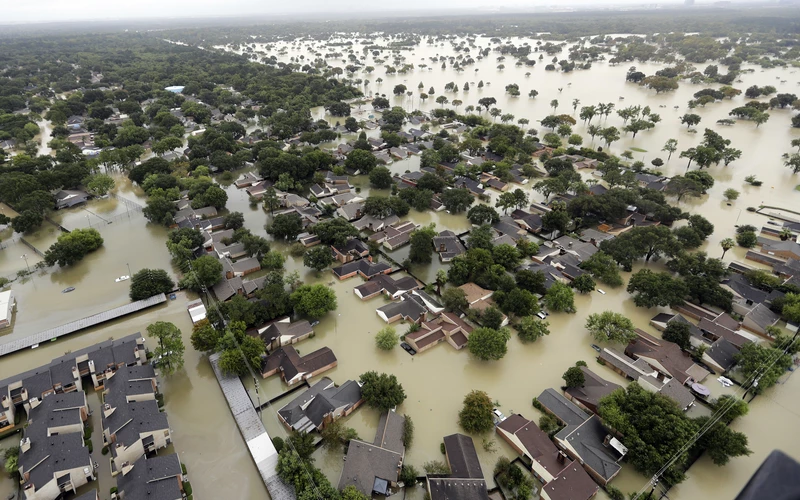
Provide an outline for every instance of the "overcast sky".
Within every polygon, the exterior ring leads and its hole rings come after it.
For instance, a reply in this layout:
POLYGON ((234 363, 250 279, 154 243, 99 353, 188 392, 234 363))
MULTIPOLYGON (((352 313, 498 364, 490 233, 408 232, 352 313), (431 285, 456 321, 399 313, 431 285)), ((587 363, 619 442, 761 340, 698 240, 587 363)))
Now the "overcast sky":
MULTIPOLYGON (((343 12, 378 12, 387 8, 396 9, 401 8, 405 11, 438 10, 457 10, 463 14, 479 11, 495 10, 501 7, 518 10, 553 5, 562 8, 566 5, 598 5, 597 0, 405 0, 399 4, 362 0, 345 0, 335 3, 325 0, 296 0, 288 2, 249 0, 91 0, 4 0, 0 24, 16 23, 93 20, 106 19, 183 18, 218 16, 231 17, 278 14, 293 14, 330 12, 335 4, 343 12)), ((639 5, 653 4, 645 0, 608 0, 601 3, 639 5)), ((678 0, 663 0, 659 3, 673 3, 678 0)))

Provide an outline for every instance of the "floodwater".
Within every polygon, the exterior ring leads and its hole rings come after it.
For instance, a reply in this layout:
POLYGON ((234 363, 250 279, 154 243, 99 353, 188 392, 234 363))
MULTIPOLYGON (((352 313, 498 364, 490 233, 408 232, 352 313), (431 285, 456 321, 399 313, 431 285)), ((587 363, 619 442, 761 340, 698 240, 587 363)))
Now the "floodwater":
MULTIPOLYGON (((678 123, 692 94, 704 87, 683 83, 676 92, 660 95, 624 81, 629 64, 613 67, 604 62, 594 63, 592 70, 567 73, 545 72, 540 60, 535 68, 515 67, 510 56, 498 71, 495 52, 459 74, 427 59, 434 56, 456 54, 448 44, 401 51, 409 63, 431 65, 432 70, 418 68, 405 75, 387 75, 370 53, 365 64, 376 66, 366 90, 390 94, 395 84, 403 83, 416 93, 420 81, 437 92, 429 101, 390 96, 392 104, 429 110, 438 106, 434 101, 448 82, 470 82, 470 92, 444 94, 475 106, 479 97, 494 96, 500 109, 532 123, 551 113, 550 100, 559 99, 558 113, 572 114, 572 99, 580 99, 580 106, 612 101, 618 107, 647 104, 663 119, 653 130, 622 138, 610 148, 614 154, 635 147, 645 150, 634 155, 647 163, 656 157, 667 158, 660 150, 667 139, 677 138, 680 151, 698 144, 705 126, 714 129, 743 151, 742 158, 728 166, 709 169, 717 182, 706 197, 679 203, 686 210, 702 214, 717 226, 706 247, 711 256, 720 256, 719 240, 734 235, 734 224, 763 225, 766 217, 745 211, 751 205, 797 206, 799 177, 783 166, 780 158, 800 132, 790 127, 790 110, 770 110, 771 120, 758 128, 744 120, 729 128, 714 123, 746 100, 742 96, 693 110, 703 118, 696 135, 678 123), (721 193, 730 186, 742 192, 740 198, 728 207, 721 193), (506 84, 519 83, 522 96, 513 98, 503 92, 506 84), (760 188, 744 184, 745 176, 754 174, 765 183, 760 188), (537 99, 527 98, 529 89, 539 90, 537 99), (481 79, 487 87, 476 88, 481 79)), ((516 412, 538 421, 539 414, 530 403, 545 388, 561 386, 561 374, 581 358, 606 379, 623 384, 621 377, 597 363, 584 326, 586 315, 611 309, 626 314, 638 326, 652 332, 647 321, 661 310, 636 308, 623 288, 576 297, 577 314, 552 314, 549 318, 551 334, 528 346, 512 338, 507 356, 499 362, 481 362, 445 343, 412 358, 399 348, 387 354, 374 347, 373 335, 385 325, 373 311, 384 303, 381 297, 364 303, 351 293, 361 278, 339 282, 328 272, 319 273, 302 268, 302 259, 287 257, 286 270, 299 270, 302 281, 328 283, 337 293, 339 308, 315 327, 316 336, 296 346, 302 354, 326 345, 334 350, 340 365, 325 374, 340 384, 371 369, 396 374, 409 396, 399 409, 416 422, 416 437, 406 459, 421 471, 424 461, 444 459, 438 448, 443 436, 459 431, 457 416, 463 398, 471 389, 485 390, 506 414, 516 412)), ((42 347, 3 358, 0 367, 0 379, 46 362, 64 352, 141 330, 156 320, 172 321, 182 329, 187 346, 185 371, 161 380, 177 451, 188 468, 197 498, 267 498, 267 494, 241 440, 207 361, 189 346, 191 327, 185 308, 187 298, 180 294, 175 302, 42 347)), ((20 301, 13 328, 0 332, 0 341, 20 337, 126 303, 129 285, 113 281, 117 276, 146 267, 167 269, 174 273, 164 243, 167 230, 149 224, 117 199, 110 198, 54 215, 67 228, 95 226, 105 238, 105 246, 70 269, 41 274, 11 285, 20 301), (77 288, 73 293, 60 294, 68 285, 77 288)), ((771 449, 780 448, 800 459, 800 440, 796 433, 800 404, 791 396, 800 382, 794 377, 755 399, 749 414, 733 425, 748 435, 753 454, 717 468, 704 456, 690 469, 688 479, 670 492, 670 498, 733 498, 771 449)), ((754 73, 743 74, 736 88, 773 84, 782 92, 796 92, 792 68, 761 71, 756 67, 754 73)), ((268 216, 260 207, 250 208, 245 192, 230 186, 228 208, 246 213, 246 227, 263 236, 268 216)), ((498 456, 513 456, 512 450, 493 435, 473 436, 487 479, 498 456)), ((438 229, 466 230, 470 226, 462 215, 411 211, 407 217, 419 224, 436 223, 438 229)), ((4 249, 0 251, 0 275, 10 275, 25 267, 20 254, 30 252, 4 235, 4 249)), ((363 406, 346 420, 365 439, 372 439, 378 419, 377 413, 363 406)), ((342 467, 341 455, 321 450, 316 453, 317 463, 335 484, 342 467)), ((639 490, 648 480, 627 466, 613 484, 626 492, 639 490)), ((26 239, 44 252, 59 234, 55 226, 47 225, 26 239)), ((275 415, 283 399, 264 412, 264 420, 271 435, 286 436, 275 415)), ((259 381, 263 400, 281 394, 287 387, 276 378, 259 381)), ((144 205, 143 192, 118 177, 117 194, 144 205)), ((434 257, 434 264, 411 269, 417 277, 429 282, 441 266, 434 257)), ((687 164, 675 155, 662 169, 667 176, 684 172, 687 164)), ((390 165, 395 174, 418 168, 419 159, 414 157, 390 165)), ((284 61, 308 53, 304 44, 278 57, 284 61)), ((728 392, 712 379, 707 383, 715 397, 728 392)), ((742 259, 745 251, 739 247, 728 252, 725 260, 742 259)), ((638 69, 650 75, 663 66, 637 63, 638 69)), ((11 489, 11 481, 0 478, 0 499, 11 489)), ((615 113, 602 123, 622 128, 622 121, 615 113)), ((364 196, 370 193, 367 178, 356 178, 364 196)), ((399 262, 409 249, 403 247, 392 255, 399 262)), ((590 142, 583 123, 573 128, 590 142)), ((487 47, 488 39, 478 37, 476 45, 487 47)), ((314 109, 315 119, 324 116, 323 109, 314 109)), ((422 498, 421 487, 408 498, 422 498)), ((0 442, 0 448, 13 444, 13 439, 0 442)), ((408 326, 394 324, 401 335, 408 326)), ((661 269, 662 263, 649 263, 647 267, 661 269)), ((542 197, 525 187, 534 200, 542 197)), ((345 65, 331 58, 330 65, 345 65)), ((101 482, 101 495, 109 489, 101 482)), ((361 45, 352 48, 360 56, 361 45)))
MULTIPOLYGON (((423 45, 400 53, 406 63, 426 63, 431 69, 418 68, 406 74, 387 74, 369 52, 363 64, 377 67, 374 73, 354 76, 372 80, 365 92, 387 94, 393 105, 429 111, 439 106, 432 97, 425 101, 418 99, 417 85, 422 81, 425 93, 433 85, 437 96, 443 94, 445 83, 470 84, 470 92, 445 93, 449 100, 462 99, 462 106, 476 105, 479 98, 493 96, 502 112, 530 120, 530 127, 538 127, 536 121, 551 113, 550 100, 559 100, 558 113, 572 114, 579 120, 573 131, 583 135, 586 146, 592 142, 571 104, 574 98, 580 100, 579 106, 613 102, 617 109, 633 105, 648 106, 663 119, 655 128, 634 137, 627 135, 610 147, 615 155, 632 148, 644 150, 633 155, 648 165, 653 158, 660 157, 667 163, 661 168, 665 175, 678 175, 686 171, 686 161, 677 157, 679 152, 700 143, 705 126, 732 140, 732 146, 742 150, 742 157, 727 167, 718 166, 708 169, 717 181, 706 197, 681 201, 679 206, 693 213, 700 213, 716 225, 716 231, 702 249, 717 258, 721 253, 718 241, 734 235, 734 224, 764 225, 766 217, 746 211, 746 207, 764 205, 796 207, 800 178, 782 165, 781 156, 800 132, 790 127, 791 110, 770 110, 771 120, 758 128, 743 120, 733 126, 716 125, 717 119, 728 118, 728 111, 746 102, 744 95, 691 110, 703 118, 695 134, 679 123, 693 94, 706 86, 683 82, 677 91, 660 95, 624 81, 630 63, 614 67, 605 62, 595 62, 591 70, 568 73, 546 72, 543 67, 551 57, 547 56, 533 68, 516 67, 509 56, 502 71, 497 69, 496 51, 459 74, 428 58, 456 54, 449 45, 423 45), (662 147, 668 138, 677 138, 679 149, 668 162, 662 147), (391 96, 394 86, 402 83, 415 93, 413 98, 391 96), (729 205, 721 194, 730 187, 741 192, 739 199, 729 205), (521 97, 510 97, 503 89, 513 82, 520 86, 521 97), (747 175, 755 175, 764 184, 757 188, 743 182, 747 175), (538 97, 530 100, 526 94, 533 88, 539 91, 538 97), (476 88, 479 81, 484 80, 485 88, 476 88)), ((530 346, 511 339, 508 356, 496 363, 481 363, 445 344, 412 358, 401 350, 387 354, 377 350, 372 343, 372 335, 384 325, 372 311, 381 305, 382 298, 363 305, 351 292, 360 280, 339 283, 325 277, 337 292, 340 308, 317 327, 317 336, 299 347, 304 353, 327 344, 339 357, 339 367, 328 373, 338 384, 371 369, 395 373, 410 395, 400 409, 416 420, 417 438, 406 460, 419 468, 426 460, 441 459, 439 444, 443 435, 458 431, 457 414, 463 397, 470 389, 485 389, 505 413, 520 412, 535 420, 539 418, 529 401, 545 388, 561 386, 561 374, 578 359, 592 360, 595 356, 583 325, 587 314, 610 309, 626 314, 638 326, 653 332, 646 322, 659 311, 636 308, 622 288, 578 297, 576 315, 551 314, 551 335, 530 346)), ((687 481, 670 492, 670 498, 734 497, 770 450, 779 447, 799 458, 800 440, 789 430, 797 424, 798 404, 790 395, 790 387, 799 384, 794 377, 753 401, 750 414, 733 425, 748 435, 753 455, 732 460, 726 467, 716 467, 704 456, 690 469, 687 481)), ((779 92, 797 92, 795 69, 754 69, 753 73, 743 73, 733 87, 743 90, 752 85, 775 85, 779 92)), ((370 439, 378 418, 374 413, 360 409, 347 422, 365 438, 370 439)), ((285 62, 302 54, 311 59, 306 42, 293 47, 288 43, 274 44, 267 53, 285 62)), ((639 490, 648 480, 628 466, 613 483, 625 492, 639 490)), ((498 442, 496 454, 483 451, 483 437, 474 437, 487 476, 499 454, 512 454, 506 445, 498 442)), ((341 467, 340 456, 322 451, 317 462, 335 482, 341 467)), ((418 157, 389 165, 394 174, 418 168, 418 157)), ((622 120, 614 113, 607 118, 594 118, 593 123, 622 128, 622 120)), ((426 281, 431 279, 440 265, 436 262, 413 273, 426 281)), ((423 224, 442 215, 411 211, 409 218, 423 224)), ((590 361, 590 366, 615 383, 624 383, 618 375, 590 361)), ((634 63, 640 71, 651 74, 665 66, 654 63, 634 63)), ((726 253, 726 260, 742 260, 746 251, 738 247, 726 253)), ((730 392, 710 378, 709 386, 715 396, 730 392)), ((327 116, 319 109, 313 113, 315 119, 343 120, 327 116)), ((317 52, 344 51, 341 47, 327 49, 316 43, 317 52)), ((330 58, 328 65, 344 67, 341 58, 330 58)), ((486 48, 489 39, 478 36, 475 44, 486 48)), ((362 44, 353 44, 353 54, 362 55, 362 44)), ((385 50, 381 56, 391 65, 392 54, 385 50)), ((532 199, 541 200, 542 196, 526 187, 532 199)), ((273 419, 270 432, 280 432, 279 424, 273 419)), ((535 40, 513 39, 516 45, 535 40)), ((355 115, 364 120, 370 111, 355 115)), ((398 333, 404 333, 405 325, 398 325, 398 333)), ((407 248, 394 252, 402 257, 407 248)), ((660 269, 658 262, 647 266, 660 269)))

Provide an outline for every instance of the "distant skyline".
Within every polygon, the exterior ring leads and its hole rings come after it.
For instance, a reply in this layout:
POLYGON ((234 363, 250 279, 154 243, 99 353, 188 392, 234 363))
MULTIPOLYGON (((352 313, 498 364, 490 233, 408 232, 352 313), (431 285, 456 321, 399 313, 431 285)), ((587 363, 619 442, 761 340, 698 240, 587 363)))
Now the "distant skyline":
MULTIPOLYGON (((256 0, 142 0, 135 2, 123 2, 103 0, 30 0, 26 2, 8 2, 3 7, 0 24, 12 24, 75 21, 160 19, 182 19, 218 17, 222 18, 251 16, 266 17, 270 16, 293 17, 313 16, 315 20, 333 8, 331 2, 320 0, 298 0, 291 2, 260 2, 256 0)), ((340 18, 350 11, 363 18, 365 14, 376 14, 401 11, 411 15, 429 12, 471 14, 495 11, 527 11, 537 8, 552 7, 559 10, 572 6, 583 8, 591 7, 604 8, 611 6, 648 8, 654 5, 670 5, 683 4, 683 0, 648 1, 638 0, 566 0, 562 2, 551 0, 502 0, 502 4, 484 0, 406 0, 400 5, 379 3, 363 0, 342 0, 336 4, 336 17, 340 18)), ((714 0, 697 0, 696 4, 712 4, 714 0)))

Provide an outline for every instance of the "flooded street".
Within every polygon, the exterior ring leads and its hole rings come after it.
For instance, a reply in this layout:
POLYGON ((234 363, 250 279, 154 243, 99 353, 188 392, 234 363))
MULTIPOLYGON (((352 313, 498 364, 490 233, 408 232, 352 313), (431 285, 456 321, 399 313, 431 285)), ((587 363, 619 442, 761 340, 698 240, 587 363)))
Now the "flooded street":
MULTIPOLYGON (((708 169, 717 182, 705 197, 681 201, 680 208, 707 217, 717 228, 703 248, 713 257, 721 255, 720 240, 733 236, 735 223, 762 226, 768 218, 746 210, 762 204, 797 208, 800 178, 784 167, 780 158, 800 132, 790 127, 791 110, 770 110, 771 120, 757 128, 747 120, 727 127, 715 123, 745 101, 744 95, 692 110, 703 118, 695 134, 679 123, 694 92, 706 87, 682 81, 677 91, 661 95, 624 81, 630 65, 649 75, 665 66, 656 63, 611 65, 596 61, 591 69, 566 73, 544 71, 548 56, 533 68, 515 67, 510 56, 504 70, 497 70, 496 51, 460 73, 430 61, 431 57, 456 54, 450 46, 423 45, 401 52, 408 63, 433 65, 404 74, 386 74, 370 52, 365 62, 378 68, 371 76, 366 92, 385 93, 394 105, 429 111, 437 107, 434 97, 420 103, 417 88, 419 83, 441 95, 447 82, 469 83, 470 91, 443 94, 473 106, 482 97, 496 97, 496 107, 539 128, 537 121, 552 113, 551 99, 559 100, 558 112, 573 115, 580 121, 573 129, 590 145, 586 127, 572 110, 573 98, 582 106, 612 101, 617 107, 648 105, 663 118, 653 130, 626 136, 610 147, 613 154, 639 147, 634 156, 648 165, 656 157, 664 158, 663 174, 672 176, 686 171, 686 160, 678 158, 680 152, 701 142, 703 127, 712 128, 742 151, 742 157, 728 167, 718 166, 708 169), (662 147, 668 138, 678 139, 678 150, 668 163, 662 147), (414 98, 391 96, 393 86, 403 83, 414 92, 414 98), (729 207, 722 195, 730 187, 742 193, 729 207), (521 97, 510 97, 503 89, 513 82, 520 86, 521 97), (755 188, 743 182, 747 175, 755 175, 764 185, 755 188), (526 97, 531 88, 540 92, 536 99, 526 97)), ((415 420, 416 433, 413 446, 407 452, 405 461, 421 471, 424 462, 445 459, 439 449, 443 436, 460 431, 457 422, 464 396, 473 389, 485 390, 505 414, 519 413, 536 422, 540 415, 530 402, 545 389, 561 387, 563 372, 580 359, 601 376, 617 384, 625 384, 621 376, 598 363, 584 324, 588 314, 611 310, 625 314, 638 327, 655 334, 647 322, 662 309, 637 309, 623 287, 576 296, 577 314, 554 313, 548 318, 551 334, 532 344, 523 344, 513 334, 506 357, 497 362, 483 362, 444 343, 413 357, 398 347, 388 353, 375 348, 374 334, 386 325, 374 311, 386 302, 382 297, 363 302, 352 293, 362 278, 338 281, 329 271, 318 273, 302 266, 302 260, 287 255, 286 271, 297 270, 305 283, 325 283, 336 291, 339 306, 315 327, 316 336, 295 346, 302 355, 327 345, 338 357, 338 367, 323 374, 341 384, 370 370, 396 374, 408 397, 398 410, 415 420)), ((190 346, 191 323, 186 310, 187 297, 182 293, 168 304, 0 360, 0 379, 43 364, 65 352, 140 331, 155 321, 172 321, 182 330, 186 347, 184 371, 160 380, 177 452, 185 464, 197 499, 261 499, 268 495, 231 416, 208 361, 190 346)), ((115 283, 114 278, 145 267, 166 269, 175 275, 165 244, 167 229, 153 225, 122 199, 111 197, 51 215, 54 221, 69 229, 95 227, 105 240, 104 246, 71 268, 39 273, 11 284, 19 303, 12 328, 0 331, 0 343, 25 336, 127 303, 129 282, 115 283), (76 287, 72 293, 61 294, 66 287, 76 287)), ((796 396, 800 379, 794 376, 755 399, 748 414, 732 426, 748 435, 752 456, 733 459, 723 468, 703 457, 688 471, 688 479, 669 493, 672 499, 733 498, 772 449, 779 448, 800 459, 800 402, 796 396)), ((798 92, 794 68, 761 70, 756 66, 753 73, 743 73, 734 87, 775 85, 779 92, 798 92)), ((2 235, 4 249, 0 250, 0 276, 11 276, 25 267, 24 253, 31 268, 41 259, 20 242, 13 241, 9 230, 2 235)), ((229 185, 227 209, 245 213, 245 227, 262 237, 269 218, 260 206, 251 207, 245 191, 229 185)), ((493 434, 473 436, 487 480, 493 487, 492 470, 499 456, 517 457, 509 446, 493 434)), ((437 230, 467 231, 470 225, 464 216, 411 210, 407 218, 422 226, 435 222, 437 230)), ((371 441, 378 423, 378 412, 363 406, 345 420, 365 440, 371 441)), ((321 449, 315 454, 317 464, 336 485, 342 468, 342 455, 321 449)), ((648 480, 627 465, 612 484, 626 493, 640 490, 648 480)), ((55 241, 61 230, 46 221, 40 230, 24 238, 43 252, 55 241)), ((287 437, 275 412, 298 393, 279 400, 262 413, 269 435, 287 437)), ((117 175, 116 195, 144 206, 146 199, 139 188, 117 175)), ((288 387, 276 377, 258 381, 262 400, 280 395, 288 387)), ((415 276, 429 283, 443 266, 434 255, 433 264, 411 268, 415 276)), ((267 55, 287 47, 279 61, 308 54, 303 41, 302 48, 277 43, 267 55)), ((393 174, 419 169, 419 156, 390 164, 393 174)), ((351 179, 362 195, 389 193, 370 189, 366 176, 351 179)), ((607 118, 595 118, 592 123, 622 128, 622 120, 614 113, 607 118)), ((12 481, 0 473, 0 500, 13 491, 12 481)), ((714 397, 730 392, 711 377, 706 382, 714 397)), ((100 459, 100 434, 95 427, 95 459, 106 469, 109 462, 100 459)), ((726 260, 743 260, 746 250, 737 246, 726 254, 726 260)), ((409 252, 408 245, 389 254, 400 263, 409 252)), ((0 449, 17 444, 18 436, 0 440, 0 449)), ((536 201, 543 196, 531 190, 532 182, 522 188, 536 201)), ((423 489, 419 487, 406 498, 423 499, 423 489)), ((356 119, 365 119, 373 112, 368 104, 356 119)), ((407 324, 395 323, 398 335, 406 334, 407 324)), ((475 44, 486 48, 489 38, 477 37, 475 44)), ((107 498, 107 480, 100 482, 102 498, 107 498)), ((643 267, 662 270, 663 263, 650 263, 643 267)), ((322 119, 325 110, 316 107, 313 117, 322 119)), ((354 42, 353 51, 360 56, 363 46, 354 42)), ((245 379, 245 386, 252 390, 254 381, 245 379)), ((516 45, 535 40, 514 39, 516 45)), ((326 117, 331 123, 345 120, 326 117)), ((98 403, 90 397, 94 411, 98 403)))

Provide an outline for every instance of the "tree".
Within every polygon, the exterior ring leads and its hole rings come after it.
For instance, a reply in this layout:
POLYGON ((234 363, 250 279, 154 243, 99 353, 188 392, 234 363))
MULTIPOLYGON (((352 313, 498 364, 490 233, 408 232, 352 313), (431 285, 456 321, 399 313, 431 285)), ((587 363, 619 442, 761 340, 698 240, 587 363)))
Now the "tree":
POLYGON ((545 304, 548 309, 555 312, 568 312, 570 313, 575 311, 574 300, 574 293, 570 287, 560 282, 555 282, 546 293, 544 297, 545 304))
POLYGON ((129 296, 132 301, 142 300, 162 293, 167 293, 174 289, 175 284, 166 271, 159 269, 145 269, 136 272, 131 279, 129 296))
POLYGON ((662 254, 673 255, 679 250, 679 245, 673 233, 665 226, 647 226, 645 227, 636 227, 620 235, 612 240, 608 240, 601 243, 601 250, 608 254, 627 271, 631 271, 634 261, 643 257, 647 261, 662 254))
POLYGON ((209 255, 203 255, 195 260, 192 264, 192 270, 182 279, 182 284, 196 291, 200 291, 203 287, 210 288, 221 280, 223 268, 221 262, 215 258, 209 255))
POLYGON ((736 240, 737 244, 745 248, 754 248, 758 243, 758 237, 755 232, 751 231, 745 231, 736 235, 736 240))
POLYGON ((588 293, 592 291, 596 288, 596 284, 594 280, 589 274, 582 274, 574 279, 570 285, 580 293, 588 293))
POLYGON ((619 267, 612 257, 604 252, 600 251, 594 254, 588 259, 579 264, 581 268, 591 273, 594 278, 603 283, 609 286, 616 287, 621 286, 623 282, 619 272, 619 267))
POLYGON ((390 351, 399 344, 399 337, 393 327, 387 326, 378 331, 375 337, 376 346, 380 349, 386 351, 390 351))
POLYGON ((722 259, 724 259, 725 253, 729 250, 735 246, 735 241, 730 238, 726 238, 720 241, 720 246, 722 247, 723 251, 721 258, 722 259))
POLYGON ((44 220, 44 216, 42 213, 32 210, 24 210, 10 221, 15 232, 22 233, 30 233, 38 229, 42 224, 44 220))
POLYGON ((600 136, 605 142, 608 149, 610 147, 611 143, 615 142, 620 139, 619 131, 616 127, 612 126, 611 127, 603 128, 600 132, 600 136))
POLYGON ((737 418, 744 416, 749 412, 749 406, 744 400, 740 399, 733 395, 725 394, 716 399, 711 402, 711 408, 715 413, 718 411, 723 411, 724 415, 721 420, 726 425, 730 423, 737 418))
POLYGON ((468 339, 468 347, 471 354, 480 359, 485 361, 492 360, 498 360, 505 356, 507 349, 507 343, 510 338, 510 332, 504 328, 497 329, 485 327, 473 329, 468 339))
POLYGON ((270 186, 265 193, 263 198, 264 206, 270 210, 270 215, 274 215, 274 210, 280 206, 280 201, 278 198, 277 193, 274 187, 270 186))
POLYGON ((331 265, 334 261, 331 249, 326 245, 319 245, 311 248, 306 251, 303 257, 303 262, 305 266, 320 271, 331 265))
POLYGON ((533 316, 524 316, 516 326, 516 329, 519 337, 522 342, 527 343, 534 342, 543 336, 549 335, 549 323, 541 320, 533 316))
MULTIPOLYGON (((727 464, 731 457, 746 456, 753 452, 748 448, 748 440, 746 435, 740 432, 734 431, 719 421, 711 425, 710 429, 699 439, 695 446, 696 449, 705 450, 715 465, 721 466, 727 464)), ((694 420, 700 428, 704 427, 710 419, 710 417, 704 416, 694 420)))
POLYGON ((392 409, 399 405, 406 399, 406 395, 402 386, 394 375, 390 375, 383 373, 379 374, 374 371, 368 371, 360 376, 359 382, 362 385, 361 390, 362 396, 367 405, 382 411, 387 411, 392 409))
POLYGON ((185 349, 182 339, 181 331, 173 324, 168 322, 159 321, 148 326, 147 331, 150 336, 157 339, 158 345, 154 351, 154 358, 164 374, 169 375, 181 369, 184 364, 183 354, 185 349))
POLYGON ((677 175, 670 179, 665 189, 666 193, 677 196, 677 200, 679 203, 684 196, 695 197, 699 197, 704 191, 701 185, 691 178, 677 175))
POLYGON ((477 434, 488 432, 489 430, 493 429, 494 425, 492 417, 493 402, 485 391, 473 390, 465 396, 462 409, 459 413, 459 424, 466 432, 477 434))
POLYGON ((499 221, 499 214, 493 207, 483 204, 479 204, 470 208, 467 213, 467 217, 470 222, 475 225, 492 224, 499 221))
POLYGON ((663 339, 667 341, 673 342, 679 346, 684 350, 689 350, 691 346, 690 337, 691 339, 690 324, 676 321, 672 321, 668 323, 662 335, 663 339))
POLYGON ((474 198, 468 189, 464 188, 455 188, 451 189, 447 189, 440 194, 440 199, 447 211, 454 214, 463 212, 469 208, 474 202, 474 198))
POLYGON ((95 174, 89 178, 85 185, 87 192, 96 196, 104 196, 115 187, 115 182, 113 178, 106 174, 95 174))
POLYGON ((723 195, 727 201, 734 201, 738 199, 740 192, 732 188, 729 188, 724 191, 723 195))
POLYGON ((585 382, 585 376, 583 370, 578 366, 574 366, 569 368, 568 368, 562 376, 565 382, 566 388, 573 388, 582 387, 585 382))
POLYGON ((452 287, 446 289, 442 294, 442 302, 447 310, 453 312, 467 309, 469 305, 467 301, 465 291, 457 287, 452 287))
POLYGON ((219 331, 215 329, 207 319, 203 319, 195 324, 190 338, 193 348, 198 351, 205 352, 216 350, 221 339, 221 335, 219 331))
POLYGON ((290 296, 291 303, 296 313, 311 319, 317 319, 323 316, 328 312, 336 309, 337 305, 337 300, 334 290, 322 284, 314 285, 303 285, 297 288, 290 296))
POLYGON ((555 113, 559 105, 559 103, 557 99, 554 99, 550 101, 550 107, 553 108, 553 112, 555 113))
POLYGON ((298 214, 293 212, 294 213, 280 214, 274 216, 272 223, 266 226, 266 232, 276 238, 290 241, 294 241, 303 230, 302 219, 298 214))
POLYGON ((648 269, 642 269, 632 275, 627 288, 628 293, 633 294, 633 298, 635 305, 639 307, 676 306, 683 303, 688 293, 686 286, 681 278, 674 278, 670 275, 666 273, 656 273, 648 269))
POLYGON ((680 118, 681 124, 686 124, 688 129, 689 128, 696 125, 700 123, 701 119, 700 115, 695 114, 691 114, 687 113, 680 118))
POLYGON ((612 342, 626 344, 635 338, 634 326, 630 319, 619 313, 611 311, 603 311, 605 312, 591 314, 587 319, 585 326, 592 335, 595 340, 601 342, 612 342))
POLYGON ((405 94, 407 88, 404 84, 399 84, 394 87, 393 92, 394 95, 399 96, 405 94))
POLYGON ((797 174, 800 170, 800 154, 794 153, 785 158, 784 163, 785 166, 791 169, 793 174, 797 174))
POLYGON ((757 394, 774 385, 780 376, 784 374, 791 365, 792 361, 792 356, 776 348, 754 343, 746 343, 734 357, 743 378, 752 384, 757 378, 758 384, 750 387, 746 386, 749 390, 757 394))
POLYGON ((96 229, 90 228, 88 229, 76 229, 68 233, 59 235, 56 243, 52 244, 45 254, 44 259, 47 265, 51 266, 57 264, 63 267, 75 264, 81 260, 88 254, 100 248, 103 244, 103 239, 96 229))
POLYGON ((391 186, 393 182, 392 175, 388 168, 381 166, 377 166, 371 171, 369 175, 370 185, 377 189, 387 189, 391 186))
POLYGON ((634 381, 625 388, 616 390, 601 400, 597 411, 607 426, 625 436, 625 444, 628 449, 626 461, 643 474, 650 476, 660 471, 661 467, 674 457, 674 463, 663 472, 663 480, 672 485, 679 483, 685 478, 684 472, 688 457, 687 450, 683 446, 690 441, 698 428, 670 398, 660 394, 647 391, 634 381))
MULTIPOLYGON (((342 246, 351 238, 358 236, 358 231, 353 225, 343 218, 336 218, 328 220, 322 221, 316 224, 313 228, 313 233, 320 237, 321 244, 326 245, 342 246)), ((386 200, 386 198, 377 197, 378 200, 386 200)), ((375 198, 371 197, 367 200, 375 198)))
POLYGON ((416 263, 427 264, 431 262, 431 256, 433 249, 433 238, 437 235, 433 225, 413 230, 410 236, 410 248, 409 258, 412 263, 416 263))
POLYGON ((377 159, 371 152, 359 149, 355 149, 349 153, 345 161, 344 165, 348 170, 358 171, 362 174, 369 174, 377 164, 377 159))

